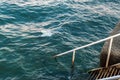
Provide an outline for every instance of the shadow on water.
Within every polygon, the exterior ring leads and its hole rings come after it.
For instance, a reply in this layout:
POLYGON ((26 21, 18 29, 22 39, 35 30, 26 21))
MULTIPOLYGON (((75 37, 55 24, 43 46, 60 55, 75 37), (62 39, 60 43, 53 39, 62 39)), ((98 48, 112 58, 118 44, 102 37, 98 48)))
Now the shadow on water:
MULTIPOLYGON (((71 64, 71 66, 66 67, 68 66, 66 66, 56 58, 53 59, 57 62, 57 66, 61 67, 60 66, 63 68, 61 69, 65 69, 67 71, 68 75, 67 74, 65 78, 61 78, 64 80, 82 80, 80 79, 84 80, 87 80, 87 77, 85 77, 89 74, 86 72, 86 73, 82 71, 83 72, 77 71, 75 70, 77 69, 75 65, 76 64, 71 64), (79 76, 83 75, 82 77, 79 76), (80 74, 81 74, 82 75, 80 75, 80 74)), ((78 70, 79 70, 79 69, 78 68, 78 70)), ((61 80, 61 79, 60 79, 60 80, 61 80)))

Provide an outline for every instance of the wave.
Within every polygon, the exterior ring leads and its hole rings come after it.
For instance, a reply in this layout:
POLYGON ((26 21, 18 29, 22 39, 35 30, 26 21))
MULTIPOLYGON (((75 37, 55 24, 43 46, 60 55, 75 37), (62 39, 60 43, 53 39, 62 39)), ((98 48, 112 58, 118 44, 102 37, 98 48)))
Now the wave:
POLYGON ((0 18, 4 18, 2 19, 6 18, 11 19, 16 19, 14 17, 2 14, 0 14, 0 18))
MULTIPOLYGON (((1 42, 0 40, 1 48, 0 47, 1 54, 0 52, 1 57, 0 62, 6 62, 4 66, 2 67, 7 67, 8 69, 4 69, 2 73, 13 73, 13 75, 10 79, 14 78, 22 80, 27 77, 31 80, 38 79, 42 79, 47 80, 48 78, 52 80, 60 79, 64 75, 67 80, 69 75, 69 70, 65 67, 68 67, 69 63, 70 60, 71 62, 71 55, 66 56, 62 58, 59 58, 58 61, 62 61, 63 66, 62 64, 61 66, 52 59, 50 58, 55 54, 57 54, 74 48, 103 38, 106 36, 108 36, 108 32, 111 31, 114 25, 120 17, 120 13, 119 4, 112 2, 114 3, 108 2, 102 2, 90 0, 1 0, 0 2, 1 9, 0 7, 1 12, 0 16, 1 20, 0 30, 0 34, 1 42), (22 75, 23 76, 18 76, 18 75, 22 75), (13 69, 14 71, 10 70, 13 69), (9 68, 10 71, 8 71, 9 68), (5 24, 2 23, 4 22, 5 24), (17 68, 20 67, 19 69, 17 68), (65 73, 67 72, 68 74, 65 73)), ((97 56, 99 55, 99 50, 101 49, 101 45, 97 45, 90 48, 84 50, 78 51, 76 62, 76 68, 78 68, 79 69, 75 71, 75 77, 78 77, 78 74, 80 74, 79 78, 87 75, 82 75, 83 71, 86 72, 89 68, 93 68, 97 66, 99 60, 97 56), (84 65, 88 65, 89 66, 84 66, 84 65), (82 54, 85 53, 84 55, 82 54)), ((7 76, 3 74, 3 78, 4 76, 6 77, 7 76)))
MULTIPOLYGON (((120 7, 119 9, 120 5, 118 4, 109 2, 107 3, 102 3, 93 5, 81 4, 82 5, 78 4, 68 4, 69 7, 73 8, 74 11, 76 11, 77 15, 82 14, 84 17, 84 13, 86 15, 87 14, 88 15, 93 14, 95 14, 93 15, 98 14, 97 16, 106 16, 110 15, 117 18, 120 18, 120 7), (84 12, 81 12, 82 11, 84 12)), ((92 4, 94 3, 89 3, 92 4)))
MULTIPOLYGON (((37 6, 40 5, 38 6, 44 5, 48 5, 52 3, 56 2, 56 0, 1 0, 0 4, 1 3, 3 3, 3 2, 11 4, 15 4, 21 6, 37 6)), ((57 0, 59 1, 61 0, 57 0)))
POLYGON ((54 5, 58 4, 62 4, 72 2, 89 2, 94 0, 1 0, 0 4, 1 3, 3 3, 3 2, 11 4, 15 4, 21 6, 38 6, 47 5, 47 6, 52 4, 52 7, 54 3, 54 5))
POLYGON ((2 34, 4 34, 9 37, 12 36, 12 37, 21 36, 29 36, 27 37, 32 36, 28 34, 30 33, 36 33, 40 32, 38 33, 42 36, 40 37, 52 36, 55 32, 55 30, 53 29, 48 29, 43 27, 50 24, 50 22, 44 22, 42 23, 32 23, 18 24, 8 24, 0 26, 0 30, 2 34))

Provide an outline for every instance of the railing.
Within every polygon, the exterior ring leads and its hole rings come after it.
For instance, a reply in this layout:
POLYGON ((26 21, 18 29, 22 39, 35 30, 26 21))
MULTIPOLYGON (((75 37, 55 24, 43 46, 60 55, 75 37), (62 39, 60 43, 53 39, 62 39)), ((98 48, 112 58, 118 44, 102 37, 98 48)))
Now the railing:
POLYGON ((73 49, 62 53, 58 54, 52 57, 54 57, 54 58, 68 54, 72 52, 73 52, 72 59, 72 65, 74 65, 74 63, 76 51, 90 46, 103 42, 107 40, 110 40, 108 51, 108 53, 106 63, 106 67, 108 67, 110 56, 112 45, 113 39, 116 37, 120 36, 120 33, 113 35, 109 37, 99 40, 95 42, 93 42, 89 44, 79 47, 73 49))
POLYGON ((115 76, 110 77, 106 78, 100 79, 98 80, 119 80, 120 79, 120 75, 115 76))

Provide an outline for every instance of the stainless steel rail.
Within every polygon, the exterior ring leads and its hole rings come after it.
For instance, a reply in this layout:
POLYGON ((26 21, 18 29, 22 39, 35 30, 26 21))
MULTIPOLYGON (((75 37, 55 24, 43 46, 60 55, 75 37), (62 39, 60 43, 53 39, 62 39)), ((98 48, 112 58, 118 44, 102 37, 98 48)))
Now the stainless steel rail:
POLYGON ((116 75, 118 76, 107 77, 109 78, 97 79, 100 80, 116 80, 120 79, 120 75, 116 75))
POLYGON ((110 56, 112 45, 113 39, 116 37, 120 36, 120 33, 113 35, 109 37, 96 41, 83 46, 75 48, 71 50, 58 54, 52 57, 54 57, 54 58, 68 54, 72 52, 73 52, 72 60, 72 64, 74 64, 75 56, 76 51, 90 46, 103 42, 107 40, 110 40, 109 46, 107 59, 106 62, 106 68, 108 65, 110 56))

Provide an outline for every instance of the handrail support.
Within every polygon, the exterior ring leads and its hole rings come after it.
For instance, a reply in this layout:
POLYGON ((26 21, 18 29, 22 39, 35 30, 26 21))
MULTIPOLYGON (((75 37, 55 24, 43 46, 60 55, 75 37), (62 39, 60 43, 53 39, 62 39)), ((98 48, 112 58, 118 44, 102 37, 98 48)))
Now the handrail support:
POLYGON ((111 38, 110 41, 108 49, 108 53, 106 61, 106 66, 107 68, 109 63, 111 51, 112 46, 113 38, 111 38))
POLYGON ((74 49, 72 57, 72 66, 74 66, 75 56, 76 51, 74 49))

